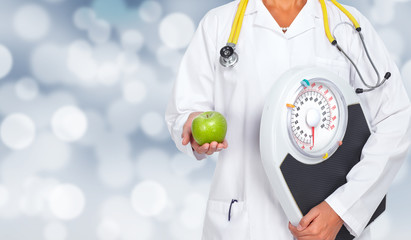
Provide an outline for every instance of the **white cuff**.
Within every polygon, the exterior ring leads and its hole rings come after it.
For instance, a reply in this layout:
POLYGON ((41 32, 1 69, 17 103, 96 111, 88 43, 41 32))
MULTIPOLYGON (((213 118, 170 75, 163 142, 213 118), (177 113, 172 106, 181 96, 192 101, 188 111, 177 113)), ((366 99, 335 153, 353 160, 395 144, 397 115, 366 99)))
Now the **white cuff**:
POLYGON ((358 221, 358 216, 355 216, 350 213, 337 198, 333 197, 333 195, 331 195, 325 200, 329 205, 340 217, 344 222, 344 225, 350 233, 352 235, 357 238, 359 236, 360 236, 364 228, 363 224, 360 224, 364 221, 358 221))

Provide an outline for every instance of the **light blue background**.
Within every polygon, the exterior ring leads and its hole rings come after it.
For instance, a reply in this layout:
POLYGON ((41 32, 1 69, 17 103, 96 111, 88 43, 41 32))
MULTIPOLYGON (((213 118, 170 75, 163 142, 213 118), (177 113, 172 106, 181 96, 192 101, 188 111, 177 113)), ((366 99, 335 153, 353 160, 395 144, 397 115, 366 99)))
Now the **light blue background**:
MULTIPOLYGON (((12 65, 9 72, 6 66, 7 58, 0 54, 0 74, 3 69, 8 73, 0 78, 0 120, 2 131, 7 131, 0 137, 0 239, 90 240, 95 239, 162 239, 191 240, 200 238, 205 203, 216 160, 216 156, 200 162, 186 157, 178 152, 170 138, 163 119, 165 108, 181 57, 200 19, 209 9, 229 2, 220 0, 198 1, 194 0, 152 1, 114 0, 0 0, 0 45, 8 49, 12 57, 12 65), (16 113, 22 113, 30 122, 5 124, 5 119, 16 113), (20 145, 6 132, 10 129, 21 135, 27 146, 22 149, 12 150, 20 145), (59 120, 58 114, 64 106, 75 106, 77 111, 70 111, 63 117, 72 119, 67 122, 59 120), (29 132, 34 126, 35 134, 29 132)), ((407 47, 411 39, 410 16, 411 0, 347 0, 342 3, 354 6, 370 20, 385 42, 402 73, 404 84, 411 94, 411 48, 407 47)), ((386 214, 373 225, 374 239, 408 239, 411 234, 411 193, 409 157, 390 189, 386 214)))

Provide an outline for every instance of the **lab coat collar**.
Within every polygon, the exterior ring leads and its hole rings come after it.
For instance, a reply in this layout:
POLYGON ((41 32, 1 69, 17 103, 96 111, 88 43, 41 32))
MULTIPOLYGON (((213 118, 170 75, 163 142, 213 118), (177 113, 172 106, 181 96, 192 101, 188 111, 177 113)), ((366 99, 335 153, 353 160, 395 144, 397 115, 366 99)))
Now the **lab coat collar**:
POLYGON ((315 27, 315 18, 322 18, 321 6, 318 0, 307 0, 307 2, 292 23, 290 27, 285 34, 282 32, 281 28, 272 16, 263 3, 262 0, 250 0, 249 5, 246 10, 246 14, 257 13, 254 21, 254 25, 269 29, 279 33, 288 39, 292 38, 310 29, 315 27))

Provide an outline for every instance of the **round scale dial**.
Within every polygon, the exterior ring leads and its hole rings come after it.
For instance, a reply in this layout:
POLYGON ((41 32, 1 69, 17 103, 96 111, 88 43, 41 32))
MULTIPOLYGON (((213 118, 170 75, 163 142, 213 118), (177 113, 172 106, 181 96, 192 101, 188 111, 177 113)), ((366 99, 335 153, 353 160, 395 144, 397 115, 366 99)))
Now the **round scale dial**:
POLYGON ((310 81, 303 80, 292 100, 292 103, 286 104, 289 109, 288 118, 289 137, 293 144, 303 155, 314 158, 321 158, 325 159, 332 155, 342 142, 346 127, 347 109, 342 95, 333 83, 324 79, 311 79, 310 81))

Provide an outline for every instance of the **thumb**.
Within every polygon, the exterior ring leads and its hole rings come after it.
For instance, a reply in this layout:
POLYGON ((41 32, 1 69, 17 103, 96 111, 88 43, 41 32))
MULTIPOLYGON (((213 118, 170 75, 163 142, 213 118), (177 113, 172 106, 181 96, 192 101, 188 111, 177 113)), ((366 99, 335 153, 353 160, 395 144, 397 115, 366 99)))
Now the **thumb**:
POLYGON ((183 138, 182 143, 183 145, 187 145, 190 141, 192 130, 191 132, 191 127, 193 119, 198 115, 202 113, 203 112, 192 112, 188 117, 186 122, 183 127, 182 138, 183 138))
POLYGON ((191 130, 191 126, 187 126, 190 124, 185 124, 183 128, 182 138, 182 143, 183 145, 187 145, 190 141, 191 130))
POLYGON ((300 221, 297 227, 297 230, 300 231, 301 231, 308 227, 313 220, 319 215, 319 212, 315 206, 314 208, 309 211, 300 221))

